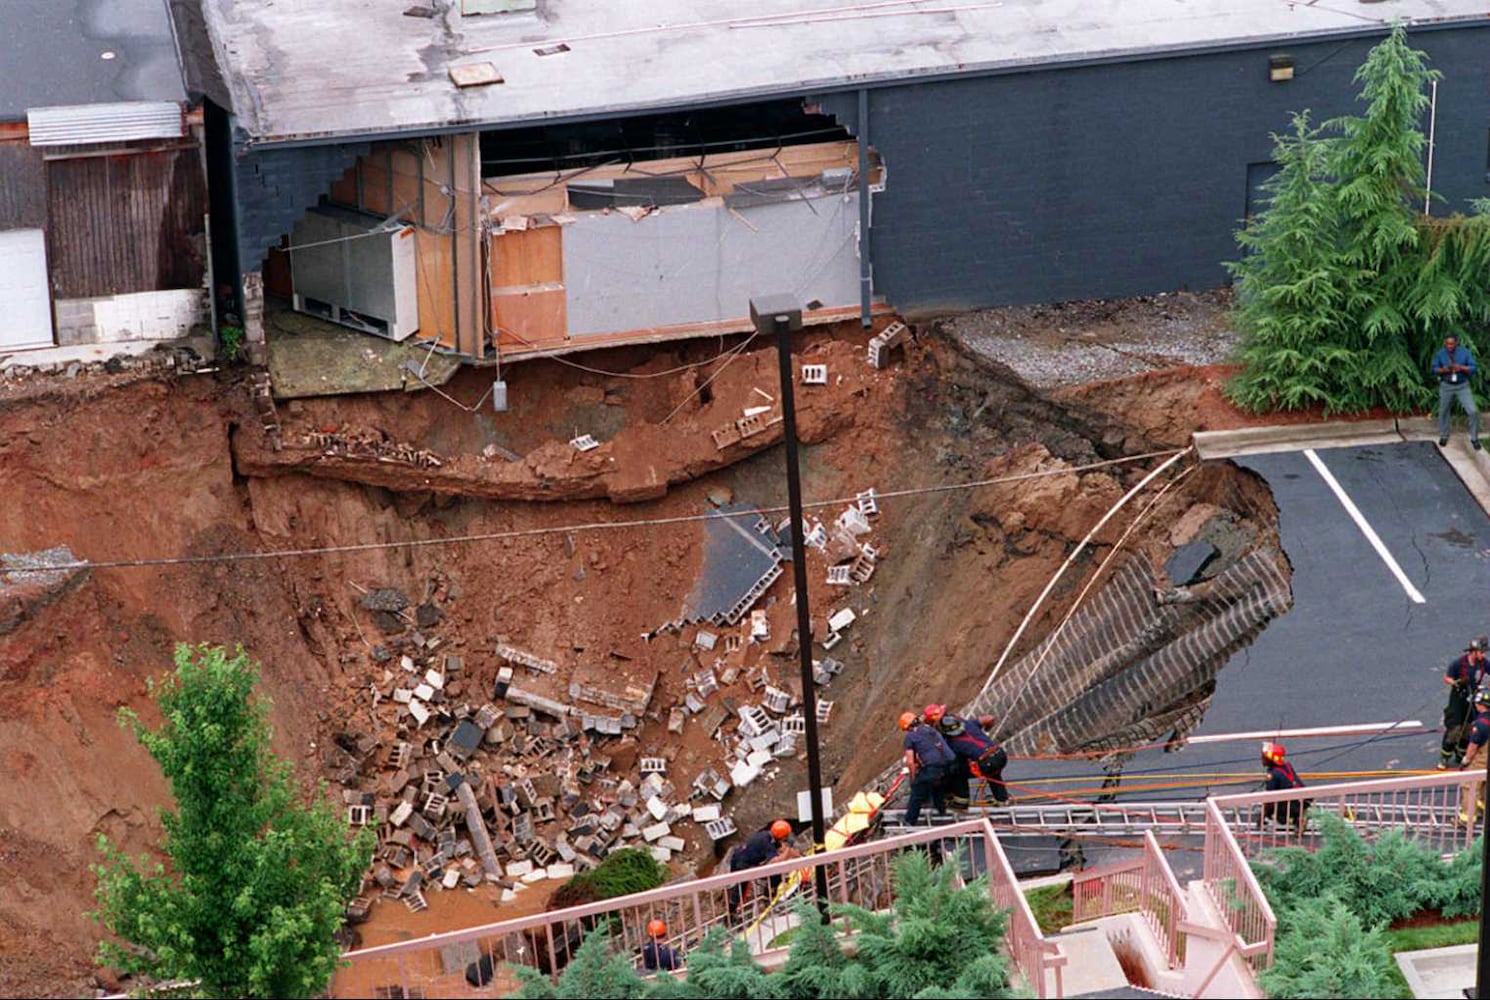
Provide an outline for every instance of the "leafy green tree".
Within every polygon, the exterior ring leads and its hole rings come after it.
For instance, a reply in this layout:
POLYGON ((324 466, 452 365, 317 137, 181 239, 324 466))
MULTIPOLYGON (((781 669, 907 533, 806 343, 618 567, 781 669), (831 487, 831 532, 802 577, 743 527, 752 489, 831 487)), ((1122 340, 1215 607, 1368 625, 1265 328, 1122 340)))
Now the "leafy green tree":
POLYGON ((175 650, 175 672, 149 688, 163 716, 160 728, 148 729, 127 709, 120 716, 159 765, 171 788, 177 808, 162 811, 164 864, 141 868, 103 837, 98 842, 106 860, 95 867, 99 920, 124 942, 103 942, 100 959, 126 972, 156 980, 191 980, 207 996, 306 997, 323 992, 336 966, 339 950, 334 936, 371 856, 371 832, 349 839, 345 825, 321 795, 305 805, 288 763, 272 754, 266 704, 253 695, 259 673, 240 647, 231 657, 220 647, 182 645, 175 650))
POLYGON ((1260 975, 1260 983, 1269 996, 1281 998, 1351 998, 1392 996, 1395 986, 1392 976, 1393 962, 1386 939, 1378 928, 1366 929, 1359 917, 1337 898, 1326 895, 1280 913, 1280 925, 1275 947, 1275 963, 1260 975))

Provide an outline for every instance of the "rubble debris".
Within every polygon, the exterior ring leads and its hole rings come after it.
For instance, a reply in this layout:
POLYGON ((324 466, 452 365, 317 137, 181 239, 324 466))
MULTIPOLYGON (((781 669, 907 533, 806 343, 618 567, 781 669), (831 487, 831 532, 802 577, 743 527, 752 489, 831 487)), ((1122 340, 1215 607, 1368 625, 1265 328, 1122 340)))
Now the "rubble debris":
POLYGON ((891 349, 904 343, 909 337, 910 331, 903 322, 896 321, 869 341, 866 351, 866 361, 875 370, 882 370, 887 366, 891 349))
POLYGON ((427 449, 418 449, 406 443, 390 441, 382 432, 354 431, 310 431, 302 434, 296 442, 297 446, 318 449, 325 457, 362 459, 379 462, 407 464, 420 468, 440 468, 445 461, 436 453, 427 449))
MULTIPOLYGON (((418 603, 393 587, 365 591, 362 602, 388 634, 372 656, 383 676, 363 689, 378 728, 367 734, 343 730, 323 752, 327 769, 341 783, 349 825, 376 829, 379 844, 369 880, 368 905, 383 897, 422 907, 429 893, 493 883, 509 901, 528 884, 573 876, 623 846, 642 848, 668 864, 699 843, 717 842, 738 832, 725 804, 734 790, 778 778, 780 762, 797 754, 807 726, 796 690, 772 676, 770 653, 771 621, 764 606, 755 606, 793 554, 781 540, 786 524, 776 524, 749 505, 722 506, 708 522, 704 573, 685 605, 687 618, 663 627, 677 636, 676 642, 598 656, 574 645, 575 662, 544 658, 495 636, 496 678, 485 691, 476 690, 442 630, 441 589, 432 583, 418 603), (636 740, 636 731, 648 718, 678 737, 694 726, 720 747, 713 761, 678 760, 636 740), (652 706, 664 674, 638 668, 664 646, 682 651, 682 664, 673 659, 668 705, 652 706), (630 773, 612 764, 607 746, 623 751, 630 773), (536 677, 528 688, 513 683, 519 668, 536 677)), ((864 582, 880 555, 867 540, 878 499, 870 487, 832 523, 803 523, 804 535, 848 584, 864 582)), ((858 615, 846 606, 828 616, 829 642, 839 641, 858 615)), ((814 682, 826 685, 845 669, 840 660, 825 655, 813 664, 814 682)), ((833 702, 818 701, 818 720, 827 722, 833 702)))
POLYGON ((505 661, 523 666, 527 668, 534 673, 552 674, 556 672, 558 668, 557 664, 553 661, 542 658, 512 646, 504 642, 498 642, 495 651, 497 657, 505 661))
POLYGON ((819 685, 826 685, 843 670, 843 663, 831 657, 825 657, 821 660, 813 660, 813 675, 815 683, 819 685))
POLYGON ((801 369, 801 381, 803 385, 827 385, 827 364, 802 364, 801 369))
POLYGON ((570 444, 578 451, 582 453, 599 448, 599 443, 589 434, 583 434, 575 437, 570 440, 570 444))
POLYGON ((737 829, 732 818, 726 817, 706 823, 705 831, 712 841, 719 841, 736 833, 737 829))
POLYGON ((375 588, 360 596, 359 603, 364 609, 383 612, 396 613, 410 606, 410 601, 402 592, 394 588, 375 588))
POLYGON ((475 843, 476 852, 488 877, 495 879, 501 878, 503 873, 496 856, 475 795, 469 783, 463 775, 452 775, 452 781, 456 782, 453 789, 458 794, 465 811, 465 821, 467 829, 475 843))
POLYGON ((569 697, 575 701, 581 701, 618 711, 627 712, 637 716, 644 714, 651 701, 658 679, 658 673, 654 672, 646 685, 628 681, 620 692, 605 689, 600 685, 603 681, 613 678, 613 674, 598 667, 578 668, 568 687, 569 697))

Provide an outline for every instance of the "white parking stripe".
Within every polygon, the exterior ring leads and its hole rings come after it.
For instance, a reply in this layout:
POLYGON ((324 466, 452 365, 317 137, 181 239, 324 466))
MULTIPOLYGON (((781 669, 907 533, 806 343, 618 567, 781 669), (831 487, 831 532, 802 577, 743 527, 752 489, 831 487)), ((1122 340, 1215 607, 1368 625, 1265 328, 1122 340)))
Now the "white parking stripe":
POLYGON ((1409 580, 1403 570, 1357 507, 1313 449, 1306 449, 1302 452, 1321 477, 1334 493, 1341 504, 1404 590, 1411 601, 1420 604, 1426 603, 1426 599, 1409 580))

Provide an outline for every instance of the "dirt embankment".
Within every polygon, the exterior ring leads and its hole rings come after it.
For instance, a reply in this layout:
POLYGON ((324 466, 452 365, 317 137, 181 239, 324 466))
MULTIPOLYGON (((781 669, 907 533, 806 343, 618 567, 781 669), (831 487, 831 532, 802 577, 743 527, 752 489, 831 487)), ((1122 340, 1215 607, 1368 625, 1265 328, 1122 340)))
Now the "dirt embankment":
MULTIPOLYGON (((0 552, 66 546, 93 561, 509 534, 463 544, 376 548, 263 561, 102 570, 0 638, 0 752, 10 779, 0 806, 0 855, 11 878, 0 902, 0 993, 73 993, 89 985, 96 928, 80 915, 91 905, 93 840, 103 832, 137 853, 152 844, 165 791, 154 765, 114 719, 118 707, 146 708, 145 681, 168 667, 175 641, 241 643, 262 664, 280 749, 316 777, 335 733, 368 725, 368 691, 384 675, 373 649, 388 640, 358 601, 359 587, 394 586, 419 599, 438 580, 446 647, 467 659, 473 686, 488 684, 498 636, 559 662, 564 672, 603 663, 623 677, 634 662, 659 671, 658 691, 640 730, 609 749, 619 766, 658 749, 673 755, 679 787, 721 755, 719 746, 687 729, 681 741, 666 732, 668 707, 683 700, 687 675, 709 664, 685 634, 658 637, 638 660, 639 637, 678 617, 700 571, 702 527, 696 522, 597 531, 553 529, 590 523, 700 515, 727 489, 735 500, 771 507, 786 500, 774 409, 765 410, 762 431, 720 450, 711 433, 779 397, 773 351, 753 344, 728 363, 682 368, 718 353, 709 342, 660 351, 606 352, 583 359, 609 376, 551 361, 526 363, 506 373, 513 411, 469 413, 432 394, 313 400, 281 407, 285 448, 276 453, 262 436, 243 387, 206 378, 141 382, 89 393, 80 380, 0 407, 0 552), (397 458, 417 450, 439 456, 439 467, 397 458), (567 442, 588 433, 601 447, 580 453, 567 442)), ((1119 466, 1034 481, 1027 490, 953 489, 885 500, 872 534, 883 557, 867 585, 830 588, 815 561, 810 589, 816 632, 829 610, 848 605, 860 617, 833 653, 846 667, 820 695, 837 703, 824 732, 827 776, 845 791, 877 772, 895 751, 894 715, 910 704, 969 697, 1050 573, 1139 470, 1119 466)), ((1057 403, 952 343, 924 338, 882 373, 863 364, 864 332, 850 326, 806 336, 799 360, 828 364, 829 385, 798 388, 804 431, 804 490, 810 499, 958 484, 1002 475, 1079 466, 1149 449, 1169 436, 1161 424, 1134 425, 1082 399, 1057 403)), ((737 654, 790 690, 794 671, 789 575, 765 596, 773 642, 737 654)), ((780 776, 727 800, 741 829, 785 809, 799 786, 799 761, 787 760, 780 776)), ((383 939, 440 930, 435 906, 378 935, 383 939)), ((446 391, 458 400, 475 401, 489 377, 466 371, 446 391)), ((1072 594, 1064 590, 1034 628, 1038 637, 1072 594)), ((687 857, 707 862, 707 842, 693 833, 687 857)))

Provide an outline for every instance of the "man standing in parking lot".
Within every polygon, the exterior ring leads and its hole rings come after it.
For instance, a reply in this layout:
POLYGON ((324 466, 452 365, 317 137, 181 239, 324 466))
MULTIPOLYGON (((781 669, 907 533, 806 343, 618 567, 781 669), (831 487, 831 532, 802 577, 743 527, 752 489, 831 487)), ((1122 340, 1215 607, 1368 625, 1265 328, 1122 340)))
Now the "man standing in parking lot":
POLYGON ((1471 446, 1477 451, 1481 449, 1479 416, 1470 383, 1477 367, 1472 354, 1467 348, 1460 346, 1456 335, 1445 336, 1443 347, 1435 353, 1430 367, 1439 380, 1439 399, 1438 418, 1440 447, 1448 444, 1450 433, 1450 415, 1453 402, 1457 400, 1469 418, 1471 446))

